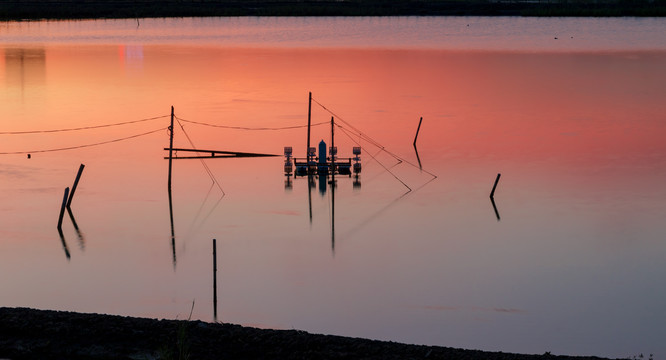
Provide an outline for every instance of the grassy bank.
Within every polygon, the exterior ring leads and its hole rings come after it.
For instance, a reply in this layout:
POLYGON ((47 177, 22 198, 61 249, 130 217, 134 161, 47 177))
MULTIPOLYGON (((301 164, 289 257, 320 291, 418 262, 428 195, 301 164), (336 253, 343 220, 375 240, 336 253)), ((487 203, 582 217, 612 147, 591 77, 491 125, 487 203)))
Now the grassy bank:
POLYGON ((595 357, 556 356, 546 352, 542 355, 525 355, 395 343, 337 336, 311 334, 296 330, 266 330, 227 324, 180 320, 158 320, 105 315, 36 310, 23 308, 0 308, 0 358, 19 359, 258 359, 419 359, 498 360, 601 360, 595 357))
POLYGON ((3 0, 0 4, 0 20, 131 18, 164 17, 246 16, 369 16, 434 15, 494 16, 499 15, 526 16, 666 16, 666 0, 468 0, 304 0, 300 1, 279 0, 137 0, 3 0))

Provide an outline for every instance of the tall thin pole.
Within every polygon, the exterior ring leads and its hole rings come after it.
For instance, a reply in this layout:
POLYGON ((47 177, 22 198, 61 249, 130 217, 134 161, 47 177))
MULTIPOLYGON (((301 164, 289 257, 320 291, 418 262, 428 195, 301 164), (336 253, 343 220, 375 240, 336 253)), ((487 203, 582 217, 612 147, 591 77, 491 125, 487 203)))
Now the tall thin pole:
POLYGON ((80 164, 80 166, 71 191, 68 198, 66 206, 69 209, 79 182, 81 176, 85 166, 84 164, 80 164))
POLYGON ((414 140, 413 144, 415 148, 416 146, 416 144, 420 129, 422 121, 423 118, 421 117, 419 121, 419 125, 418 125, 416 134, 414 140))
POLYGON ((216 274, 217 270, 217 266, 216 245, 216 239, 213 239, 213 298, 214 314, 214 318, 216 322, 217 320, 217 278, 216 274))
POLYGON ((175 243, 175 237, 173 215, 172 192, 172 185, 171 187, 172 179, 172 155, 173 147, 174 125, 174 108, 175 107, 171 106, 171 117, 169 129, 170 140, 169 151, 169 158, 168 181, 168 187, 169 205, 171 228, 171 235, 172 257, 173 265, 175 271, 177 262, 175 243))
POLYGON ((168 191, 171 192, 171 186, 172 164, 172 153, 173 149, 174 117, 174 108, 175 107, 171 106, 171 119, 169 129, 170 136, 169 155, 169 160, 168 181, 168 191))
POLYGON ((308 114, 308 118, 307 137, 306 160, 309 164, 310 139, 311 121, 311 112, 312 94, 313 93, 309 92, 308 114))
POLYGON ((70 190, 68 186, 64 192, 64 197, 62 203, 61 209, 59 214, 59 218, 57 228, 61 233, 62 231, 62 223, 65 209, 70 190))
POLYGON ((331 120, 331 196, 332 200, 331 223, 332 227, 331 232, 331 243, 333 256, 335 253, 335 185, 336 187, 335 178, 335 174, 336 170, 335 165, 335 155, 336 153, 334 149, 334 118, 332 115, 331 120))
POLYGON ((335 163, 334 158, 335 160, 334 147, 335 149, 334 140, 334 118, 332 115, 331 120, 331 170, 334 174, 335 170, 335 163))
POLYGON ((331 178, 331 198, 332 202, 331 209, 331 244, 332 248, 331 250, 334 257, 335 254, 335 189, 336 185, 335 180, 335 171, 332 171, 331 178))
POLYGON ((495 190, 497 186, 500 179, 501 175, 502 174, 498 173, 495 181, 491 192, 490 194, 490 198, 493 199, 494 199, 494 196, 495 190))

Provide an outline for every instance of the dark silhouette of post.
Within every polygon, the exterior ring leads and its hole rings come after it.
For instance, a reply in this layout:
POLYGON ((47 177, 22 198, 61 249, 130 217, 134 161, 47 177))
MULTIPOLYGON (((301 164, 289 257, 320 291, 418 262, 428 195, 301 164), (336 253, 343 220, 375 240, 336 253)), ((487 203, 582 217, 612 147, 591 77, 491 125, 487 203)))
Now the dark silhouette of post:
POLYGON ((416 134, 414 140, 413 145, 419 166, 419 170, 420 168, 422 171, 422 166, 418 151, 416 144, 420 129, 422 121, 423 118, 421 117, 419 121, 419 125, 418 125, 416 134))
POLYGON ((419 125, 418 125, 416 134, 414 140, 413 144, 416 149, 416 144, 420 129, 422 121, 423 118, 421 117, 419 121, 419 125))
POLYGON ((334 118, 332 115, 331 120, 331 149, 330 153, 331 159, 331 164, 330 169, 331 167, 331 172, 334 173, 336 169, 335 166, 335 162, 334 160, 337 153, 337 150, 335 150, 334 139, 334 118))
POLYGON ((59 217, 57 228, 61 233, 62 231, 62 224, 64 213, 66 206, 70 189, 67 187, 64 192, 64 195, 60 212, 59 217))
POLYGON ((498 173, 495 181, 491 192, 490 194, 490 198, 493 199, 494 199, 494 194, 497 186, 500 179, 501 175, 502 174, 498 173))
POLYGON ((79 182, 81 176, 85 166, 84 164, 80 164, 80 166, 71 191, 68 198, 66 206, 69 210, 72 201, 79 182))
POLYGON ((214 320, 217 321, 217 278, 216 274, 217 270, 217 266, 216 245, 216 239, 213 239, 213 304, 214 316, 214 320))
POLYGON ((172 257, 173 265, 175 270, 177 262, 176 257, 175 240, 175 236, 173 216, 172 193, 172 173, 173 147, 174 125, 174 108, 175 107, 171 106, 171 113, 169 131, 170 138, 169 151, 168 182, 168 189, 169 205, 171 228, 171 235, 172 257))
POLYGON ((64 192, 64 195, 58 221, 57 229, 60 236, 64 251, 68 260, 70 259, 70 255, 64 236, 62 229, 62 224, 64 213, 66 206, 69 193, 69 187, 67 187, 64 192))
POLYGON ((172 159, 174 128, 174 108, 175 107, 171 106, 171 117, 169 129, 170 138, 169 153, 169 160, 168 181, 168 191, 171 192, 172 163, 172 159))
POLYGON ((333 170, 331 173, 331 236, 332 254, 334 257, 335 253, 335 184, 335 173, 333 170))
POLYGON ((308 118, 307 137, 306 160, 307 161, 309 167, 309 157, 310 141, 311 121, 311 110, 312 94, 313 93, 309 92, 308 114, 308 118))

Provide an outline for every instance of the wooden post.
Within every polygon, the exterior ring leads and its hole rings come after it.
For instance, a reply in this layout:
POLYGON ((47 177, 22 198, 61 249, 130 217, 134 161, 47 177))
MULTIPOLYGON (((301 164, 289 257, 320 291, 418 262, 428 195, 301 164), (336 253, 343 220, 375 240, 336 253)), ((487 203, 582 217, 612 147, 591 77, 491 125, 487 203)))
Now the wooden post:
POLYGON ((62 231, 62 224, 64 213, 66 206, 69 193, 69 187, 67 187, 64 192, 64 196, 60 212, 59 217, 57 228, 61 233, 62 231))
POLYGON ((169 131, 170 139, 169 152, 168 183, 169 208, 170 212, 171 230, 171 236, 172 256, 173 266, 175 271, 177 263, 177 258, 175 244, 175 240, 174 225, 173 216, 172 193, 172 173, 173 147, 174 125, 174 108, 175 107, 171 106, 171 113, 169 131))
POLYGON ((415 148, 416 146, 416 142, 419 134, 420 128, 422 121, 423 118, 421 117, 419 121, 419 123, 415 137, 413 144, 415 148))
POLYGON ((493 199, 494 197, 495 190, 497 186, 500 179, 501 174, 499 172, 494 183, 494 185, 490 194, 490 198, 493 199))
POLYGON ((309 157, 310 141, 311 121, 311 110, 312 94, 310 91, 309 93, 308 115, 307 140, 306 157, 306 162, 308 163, 308 167, 310 161, 309 157))
POLYGON ((335 145, 334 144, 334 118, 332 115, 331 120, 331 149, 330 153, 331 159, 331 172, 334 173, 336 169, 335 170, 335 165, 334 158, 335 160, 335 154, 336 156, 338 151, 334 150, 335 145))
POLYGON ((84 164, 80 164, 80 166, 71 191, 66 205, 68 209, 69 209, 76 190, 77 188, 78 183, 82 174, 83 170, 85 166, 84 164))
POLYGON ((216 245, 216 239, 213 239, 213 298, 214 314, 214 318, 216 322, 217 320, 217 278, 216 274, 217 270, 217 266, 216 245))
POLYGON ((335 178, 335 172, 333 171, 331 175, 331 199, 332 203, 331 208, 331 247, 332 255, 335 256, 335 185, 336 187, 335 178))
POLYGON ((174 108, 175 107, 171 106, 171 119, 169 129, 170 136, 169 155, 169 160, 168 181, 168 189, 171 193, 172 163, 173 140, 174 126, 174 108))

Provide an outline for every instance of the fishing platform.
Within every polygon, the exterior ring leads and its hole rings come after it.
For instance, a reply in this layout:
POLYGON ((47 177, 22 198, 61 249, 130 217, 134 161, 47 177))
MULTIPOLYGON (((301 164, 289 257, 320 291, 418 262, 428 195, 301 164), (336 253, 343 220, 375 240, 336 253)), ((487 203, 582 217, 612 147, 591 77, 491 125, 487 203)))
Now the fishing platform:
POLYGON ((307 155, 303 158, 297 158, 293 157, 293 150, 291 146, 284 146, 284 153, 285 158, 284 167, 285 176, 287 176, 287 186, 290 186, 289 178, 293 175, 295 178, 301 176, 307 176, 332 177, 331 183, 335 183, 334 177, 336 174, 340 175, 355 176, 355 185, 360 185, 358 178, 362 168, 360 160, 361 150, 360 146, 353 147, 352 152, 355 157, 345 158, 338 158, 337 153, 337 148, 334 144, 334 130, 335 126, 334 117, 331 117, 331 146, 327 148, 327 144, 322 139, 319 143, 318 148, 310 147, 310 127, 311 119, 309 110, 308 119, 307 155))
POLYGON ((332 146, 328 148, 328 157, 327 154, 327 145, 322 139, 318 147, 319 151, 318 155, 316 154, 317 148, 313 147, 309 148, 307 158, 293 158, 293 166, 292 163, 292 147, 284 147, 284 152, 285 160, 284 169, 287 174, 294 172, 294 176, 323 175, 335 174, 352 176, 352 174, 359 174, 361 170, 360 156, 361 152, 361 147, 353 147, 354 158, 337 158, 337 147, 332 146))

